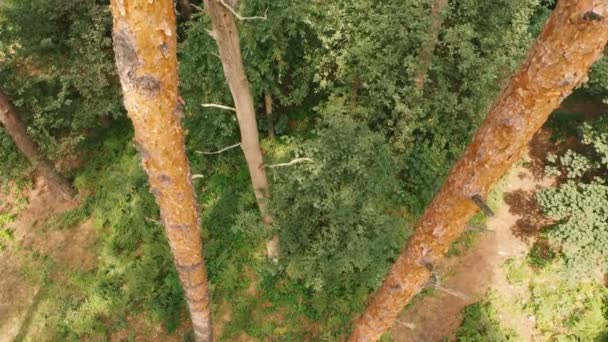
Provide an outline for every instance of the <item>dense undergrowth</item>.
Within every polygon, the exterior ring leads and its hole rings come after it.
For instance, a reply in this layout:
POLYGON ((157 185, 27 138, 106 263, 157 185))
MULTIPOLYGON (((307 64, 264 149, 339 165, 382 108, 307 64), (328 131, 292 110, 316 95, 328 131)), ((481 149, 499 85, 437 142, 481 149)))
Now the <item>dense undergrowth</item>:
MULTIPOLYGON (((263 138, 262 145, 268 166, 302 157, 310 160, 287 167, 268 167, 273 196, 271 206, 276 219, 273 229, 284 241, 280 263, 267 263, 262 250, 269 233, 261 224, 244 159, 240 148, 209 156, 198 152, 215 151, 239 141, 238 126, 233 112, 201 106, 207 103, 232 104, 205 14, 196 12, 191 22, 179 21, 180 92, 186 104, 183 123, 187 131, 187 146, 193 173, 201 176, 193 181, 201 210, 202 234, 216 326, 221 328, 221 339, 238 339, 243 334, 259 340, 336 340, 349 331, 349 322, 362 308, 368 295, 378 286, 415 222, 457 159, 506 78, 516 68, 551 7, 551 1, 524 0, 488 2, 469 0, 449 3, 424 88, 419 90, 412 80, 421 43, 426 39, 429 4, 422 1, 329 1, 321 2, 246 0, 241 9, 245 16, 268 12, 268 20, 239 23, 244 60, 259 114, 264 112, 263 99, 267 93, 274 99, 273 118, 259 117, 258 125, 265 132, 273 122, 276 138, 263 138)), ((42 271, 32 281, 44 280, 46 298, 53 303, 48 310, 49 330, 60 340, 107 338, 140 316, 171 331, 187 332, 183 295, 159 218, 159 213, 132 141, 132 128, 124 116, 112 56, 108 2, 101 0, 8 1, 0 6, 0 79, 38 144, 71 179, 81 195, 79 208, 56 215, 46 225, 48 229, 68 229, 91 217, 99 234, 97 267, 90 271, 71 271, 58 278, 47 274, 65 272, 52 259, 32 252, 30 263, 42 271), (76 167, 64 167, 65 161, 76 159, 76 167)), ((31 171, 5 134, 0 131, 0 180, 4 183, 29 176, 31 171)), ((595 65, 589 84, 581 91, 590 96, 606 98, 606 62, 595 65)), ((486 304, 470 308, 468 324, 493 311, 486 304)), ((605 138, 599 137, 598 153, 605 153, 605 138)), ((483 216, 476 216, 471 225, 483 225, 483 216)), ((473 240, 468 234, 459 242, 466 246, 473 240)), ((462 336, 475 332, 480 329, 463 329, 462 336)), ((557 247, 556 253, 569 254, 567 249, 557 247)), ((483 325, 495 325, 493 317, 483 325)))

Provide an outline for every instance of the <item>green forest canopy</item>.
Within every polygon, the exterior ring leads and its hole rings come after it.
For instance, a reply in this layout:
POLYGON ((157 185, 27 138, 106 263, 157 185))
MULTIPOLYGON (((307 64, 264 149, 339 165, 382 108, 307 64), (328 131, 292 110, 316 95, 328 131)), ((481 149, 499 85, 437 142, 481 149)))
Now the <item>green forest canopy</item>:
MULTIPOLYGON (((264 154, 269 164, 305 157, 315 161, 268 171, 273 193, 271 208, 276 219, 273 227, 284 244, 279 264, 268 263, 259 251, 268 234, 261 225, 244 159, 238 149, 212 156, 196 152, 218 150, 240 141, 234 113, 201 105, 213 103, 232 105, 213 38, 208 33, 210 19, 196 8, 190 21, 178 18, 180 91, 186 105, 183 123, 187 130, 187 145, 193 172, 205 176, 194 182, 202 212, 203 236, 215 314, 229 301, 233 316, 222 332, 227 339, 244 332, 258 340, 279 334, 284 340, 334 339, 348 332, 350 320, 363 309, 366 297, 377 288, 416 221, 465 147, 507 77, 516 69, 552 8, 552 0, 451 1, 443 12, 443 22, 423 90, 413 83, 420 46, 428 37, 430 2, 386 0, 297 1, 243 0, 239 8, 243 16, 267 13, 268 20, 239 21, 244 62, 258 112, 263 114, 265 93, 274 98, 272 121, 260 114, 258 118, 264 154), (277 133, 273 139, 264 134, 271 123, 277 133), (251 285, 260 289, 257 296, 248 295, 251 285)), ((0 2, 0 84, 22 116, 32 137, 83 195, 81 207, 56 219, 64 229, 92 216, 100 232, 99 263, 94 270, 71 275, 63 291, 57 291, 54 334, 60 339, 94 337, 118 328, 126 315, 142 312, 172 331, 178 327, 186 304, 161 226, 154 222, 160 216, 132 142, 132 128, 122 105, 120 86, 114 65, 108 2, 100 0, 7 0, 0 2), (81 160, 74 169, 64 160, 81 160)), ((562 185, 539 193, 539 201, 548 215, 561 223, 548 232, 548 239, 569 266, 582 272, 590 256, 608 265, 605 244, 608 238, 606 216, 606 120, 586 122, 582 141, 594 149, 552 158, 554 169, 569 180, 562 185), (588 215, 587 209, 595 213, 586 231, 568 221, 574 215, 588 215)), ((30 176, 32 170, 7 136, 0 131, 0 179, 5 183, 30 176)), ((604 59, 594 66, 588 82, 573 95, 601 101, 608 98, 608 64, 604 59)))

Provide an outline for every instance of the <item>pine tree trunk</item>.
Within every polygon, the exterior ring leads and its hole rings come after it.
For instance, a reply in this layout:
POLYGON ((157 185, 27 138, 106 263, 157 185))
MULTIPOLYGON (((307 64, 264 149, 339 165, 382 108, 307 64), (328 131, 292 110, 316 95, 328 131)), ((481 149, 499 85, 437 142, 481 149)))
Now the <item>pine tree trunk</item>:
POLYGON ((52 162, 40 153, 38 146, 29 136, 25 125, 5 94, 0 89, 0 123, 4 128, 6 132, 12 139, 17 147, 41 175, 48 182, 50 189, 65 199, 69 199, 75 196, 75 191, 66 179, 57 172, 52 162))
POLYGON ((432 265, 442 258, 452 242, 461 234, 466 224, 479 209, 470 198, 476 195, 484 197, 514 162, 520 159, 524 147, 541 127, 553 110, 570 94, 574 87, 584 81, 591 65, 600 57, 608 39, 608 4, 605 0, 585 1, 561 0, 548 21, 521 68, 502 91, 461 159, 456 163, 442 188, 422 216, 415 232, 364 312, 355 322, 354 329, 349 338, 350 341, 376 341, 390 328, 399 313, 413 296, 420 291, 431 275, 432 265))
POLYGON ((417 89, 423 90, 426 77, 440 32, 442 23, 442 11, 448 3, 448 0, 433 0, 431 11, 431 25, 429 34, 422 46, 420 50, 418 65, 414 77, 414 81, 417 89))
POLYGON ((124 103, 134 127, 136 144, 153 193, 159 206, 161 217, 190 312, 195 338, 199 342, 212 340, 210 307, 207 276, 201 243, 200 225, 195 195, 191 180, 191 172, 185 149, 183 129, 181 125, 182 106, 178 98, 178 83, 176 45, 176 20, 172 0, 141 1, 137 0, 111 0, 111 9, 113 16, 113 36, 117 67, 124 96, 124 103))
MULTIPOLYGON (((217 43, 226 79, 232 94, 235 107, 241 135, 241 146, 245 156, 258 206, 265 224, 270 225, 273 219, 266 208, 270 197, 269 187, 260 145, 253 99, 243 64, 238 31, 233 14, 218 0, 204 0, 205 10, 211 19, 213 28, 212 33, 217 43)), ((267 246, 267 256, 271 259, 276 259, 278 255, 278 241, 275 237, 267 246)), ((230 5, 237 1, 230 1, 230 5)))

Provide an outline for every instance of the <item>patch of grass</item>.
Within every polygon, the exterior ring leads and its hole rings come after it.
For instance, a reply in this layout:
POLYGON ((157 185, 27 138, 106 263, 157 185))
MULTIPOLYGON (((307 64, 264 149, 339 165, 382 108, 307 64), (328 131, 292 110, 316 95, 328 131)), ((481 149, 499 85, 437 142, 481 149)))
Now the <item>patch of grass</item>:
POLYGON ((515 285, 519 285, 523 284, 527 280, 529 280, 533 273, 532 271, 526 262, 512 258, 510 258, 505 263, 503 267, 507 268, 506 269, 506 277, 509 283, 515 285))
POLYGON ((4 250, 13 240, 12 231, 7 228, 6 225, 14 221, 15 217, 12 215, 3 212, 0 216, 0 251, 4 250))
POLYGON ((595 281, 582 281, 569 277, 565 270, 563 263, 557 262, 551 264, 533 277, 530 282, 530 298, 524 307, 526 312, 536 318, 536 327, 543 340, 570 341, 602 341, 608 331, 608 288, 595 281))
POLYGON ((46 285, 50 279, 49 276, 53 266, 54 266, 54 260, 49 256, 40 254, 36 252, 33 252, 23 249, 22 262, 21 275, 26 282, 31 285, 46 285))
POLYGON ((53 215, 50 219, 47 224, 47 228, 53 230, 65 229, 69 229, 74 227, 89 217, 90 218, 93 201, 93 197, 89 196, 85 198, 82 204, 76 208, 69 210, 64 211, 53 215))
POLYGON ((471 231, 465 231, 457 240, 452 243, 446 254, 447 257, 452 257, 459 256, 463 253, 470 249, 475 243, 478 233, 471 231))
POLYGON ((460 342, 469 342, 490 341, 494 342, 511 341, 519 341, 521 340, 515 332, 503 326, 502 325, 496 311, 490 302, 480 302, 467 306, 463 311, 464 318, 461 325, 455 334, 456 340, 460 342))
POLYGON ((551 137, 552 141, 559 141, 569 137, 576 136, 581 125, 585 118, 583 114, 579 113, 575 113, 563 111, 555 111, 549 118, 545 126, 550 129, 553 133, 551 137))
POLYGON ((529 252, 526 259, 529 265, 536 269, 542 269, 546 267, 552 263, 556 257, 556 253, 552 250, 545 240, 540 239, 532 247, 529 252))

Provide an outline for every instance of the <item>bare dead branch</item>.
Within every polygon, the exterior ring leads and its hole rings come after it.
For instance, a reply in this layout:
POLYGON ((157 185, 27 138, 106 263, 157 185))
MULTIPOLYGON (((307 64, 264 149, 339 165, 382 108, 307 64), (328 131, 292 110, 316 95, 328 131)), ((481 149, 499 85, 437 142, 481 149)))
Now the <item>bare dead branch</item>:
POLYGON ((399 325, 409 329, 412 330, 414 330, 416 327, 416 325, 412 323, 407 322, 403 322, 399 320, 394 321, 399 325))
POLYGON ((216 108, 233 111, 236 112, 236 109, 233 107, 231 107, 223 105, 211 103, 206 103, 208 104, 202 104, 201 103, 202 107, 208 108, 213 107, 211 108, 216 108))
POLYGON ((191 2, 190 6, 201 12, 204 12, 204 9, 192 3, 191 2))
POLYGON ((439 285, 435 285, 434 287, 439 290, 458 298, 463 299, 461 300, 467 301, 469 300, 469 296, 461 292, 447 288, 444 287, 439 285))
POLYGON ((240 15, 229 5, 224 2, 224 0, 220 0, 220 3, 232 13, 237 19, 242 21, 251 20, 267 20, 267 16, 268 8, 266 10, 264 16, 258 16, 244 17, 240 15))
POLYGON ((298 158, 286 163, 282 163, 270 165, 264 165, 265 167, 272 168, 283 167, 288 166, 299 163, 305 162, 309 162, 314 163, 315 161, 314 159, 310 158, 298 158))
POLYGON ((467 224, 465 227, 465 231, 470 232, 480 233, 491 232, 495 232, 495 230, 487 228, 487 227, 481 225, 471 224, 467 224))
POLYGON ((144 217, 145 221, 156 224, 161 226, 163 225, 161 221, 156 219, 153 219, 148 217, 144 217))
POLYGON ((207 32, 209 36, 210 36, 215 40, 217 39, 217 35, 215 31, 211 30, 206 30, 208 29, 204 30, 207 32))
POLYGON ((241 143, 236 143, 236 144, 223 148, 217 151, 210 152, 202 151, 195 151, 195 153, 206 155, 210 155, 219 154, 221 153, 237 147, 241 146, 241 143))

